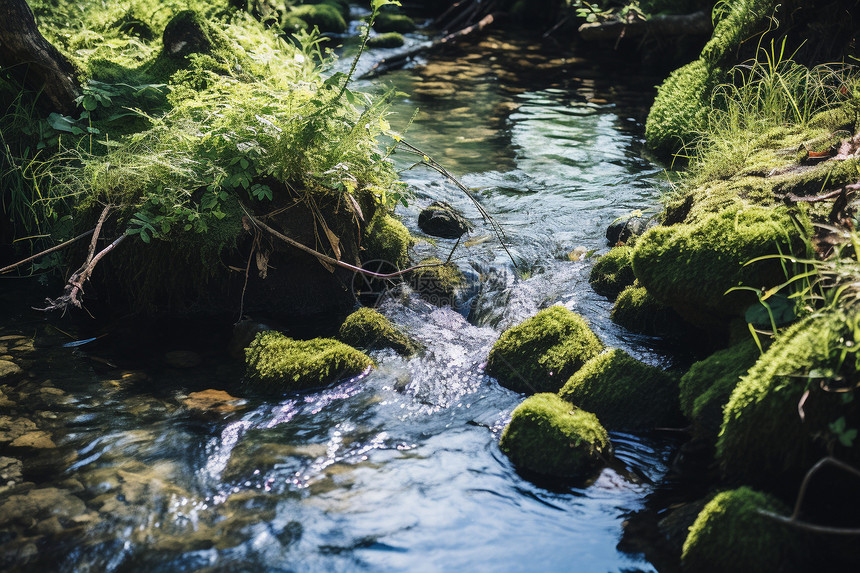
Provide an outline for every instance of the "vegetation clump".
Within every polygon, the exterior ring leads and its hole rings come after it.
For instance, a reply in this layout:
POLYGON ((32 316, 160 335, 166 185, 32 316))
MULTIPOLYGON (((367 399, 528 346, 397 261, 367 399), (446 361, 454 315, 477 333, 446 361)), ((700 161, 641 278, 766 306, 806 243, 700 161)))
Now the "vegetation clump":
POLYGON ((552 393, 541 393, 529 397, 513 411, 511 420, 501 436, 500 448, 518 468, 544 475, 585 479, 592 476, 603 464, 612 451, 607 432, 601 425, 596 416, 572 405, 552 393))
POLYGON ((797 538, 786 526, 758 512, 766 511, 785 515, 786 510, 780 502, 770 496, 747 487, 718 493, 702 510, 691 527, 682 549, 682 563, 684 571, 699 573, 715 573, 729 571, 740 573, 757 573, 763 571, 799 571, 804 569, 797 547, 797 538))
POLYGON ((594 413, 608 430, 643 430, 673 423, 678 417, 678 387, 677 380, 662 370, 638 361, 622 350, 610 349, 591 359, 569 379, 559 393, 561 398, 583 409, 594 413))
POLYGON ((419 345, 398 329, 384 316, 374 309, 363 307, 354 312, 347 317, 339 329, 339 338, 345 343, 351 346, 370 350, 388 347, 393 349, 400 354, 407 356, 416 353, 419 345))
MULTIPOLYGON (((860 420, 855 400, 845 400, 842 393, 823 390, 839 378, 856 370, 855 355, 843 352, 849 340, 853 348, 858 317, 838 311, 832 311, 804 319, 782 332, 768 349, 739 381, 726 405, 717 447, 717 458, 725 476, 752 484, 766 483, 770 480, 798 477, 830 449, 842 460, 860 460, 860 450, 855 439, 860 420)), ((852 389, 847 395, 853 396, 856 391, 852 389)))
POLYGON ((761 351, 752 339, 746 341, 714 353, 710 356, 692 365, 680 380, 680 404, 683 414, 691 421, 694 437, 704 439, 715 442, 723 420, 723 409, 741 378, 756 362, 761 355, 761 351))
POLYGON ((341 34, 345 32, 347 28, 347 24, 340 10, 334 5, 327 3, 321 3, 317 4, 305 4, 293 7, 287 14, 287 18, 294 18, 305 22, 309 28, 317 27, 320 32, 328 33, 341 34))
POLYGON ((367 42, 367 46, 373 48, 394 48, 404 46, 405 40, 402 34, 397 32, 389 32, 375 35, 369 38, 367 42))
POLYGON ((699 223, 656 227, 640 237, 632 254, 633 268, 638 281, 661 303, 672 306, 687 321, 708 324, 715 317, 742 316, 747 307, 757 301, 749 292, 725 293, 738 285, 772 286, 784 282, 785 276, 782 266, 772 261, 761 261, 746 265, 754 259, 780 252, 802 255, 806 252, 806 238, 811 235, 811 225, 802 214, 783 207, 774 208, 733 206, 703 219, 699 223))
POLYGON ((557 392, 567 380, 589 360, 595 356, 603 349, 603 345, 582 317, 561 306, 553 306, 539 312, 533 317, 505 331, 491 349, 486 368, 487 374, 496 377, 501 385, 521 393, 532 394, 538 392, 557 392))
POLYGON ((274 331, 268 331, 259 334, 246 350, 247 381, 256 389, 273 394, 323 387, 343 379, 358 376, 373 366, 373 361, 365 354, 339 341, 323 338, 308 340, 296 340, 274 331))
POLYGON ((416 25, 412 19, 405 15, 392 12, 383 11, 377 17, 373 25, 373 29, 380 33, 384 33, 395 32, 400 34, 412 32, 416 29, 416 25))
POLYGON ((635 280, 631 259, 633 249, 628 246, 613 247, 608 253, 599 258, 592 268, 589 277, 589 282, 596 293, 612 299, 628 286, 632 285, 635 280))

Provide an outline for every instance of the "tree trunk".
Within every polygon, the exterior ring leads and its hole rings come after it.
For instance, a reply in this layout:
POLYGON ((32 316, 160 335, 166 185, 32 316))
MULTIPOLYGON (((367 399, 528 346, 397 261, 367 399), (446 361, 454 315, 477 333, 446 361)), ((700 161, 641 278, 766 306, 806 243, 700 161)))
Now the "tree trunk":
POLYGON ((75 99, 79 94, 78 71, 70 61, 42 36, 37 27, 34 15, 24 0, 0 0, 0 67, 7 69, 27 87, 40 93, 39 104, 44 109, 70 115, 76 110, 75 99))

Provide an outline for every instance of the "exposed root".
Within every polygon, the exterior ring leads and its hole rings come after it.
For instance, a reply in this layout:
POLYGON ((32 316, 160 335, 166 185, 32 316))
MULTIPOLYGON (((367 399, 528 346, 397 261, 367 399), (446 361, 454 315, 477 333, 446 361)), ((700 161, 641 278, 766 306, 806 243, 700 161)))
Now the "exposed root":
POLYGON ((81 239, 82 239, 94 233, 96 229, 94 228, 60 244, 40 252, 6 267, 0 268, 0 274, 4 274, 21 266, 49 254, 67 247, 81 239))

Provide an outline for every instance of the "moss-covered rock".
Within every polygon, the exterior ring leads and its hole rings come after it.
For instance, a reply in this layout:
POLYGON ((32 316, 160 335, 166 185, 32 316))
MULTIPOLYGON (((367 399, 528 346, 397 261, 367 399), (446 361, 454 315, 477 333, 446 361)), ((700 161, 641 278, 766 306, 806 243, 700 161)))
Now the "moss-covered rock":
POLYGON ((381 33, 396 32, 401 34, 411 32, 415 30, 416 26, 413 20, 408 16, 401 14, 383 11, 376 18, 373 25, 373 29, 377 32, 381 33))
POLYGON ((607 297, 611 299, 616 297, 622 290, 631 285, 635 280, 631 258, 633 250, 630 246, 613 247, 609 252, 599 258, 592 268, 590 273, 589 282, 596 293, 607 297))
POLYGON ((638 280, 658 301, 671 306, 686 320, 706 325, 714 319, 742 315, 746 308, 757 302, 756 294, 746 291, 726 292, 735 286, 770 287, 785 281, 785 275, 781 265, 775 260, 745 264, 758 257, 791 253, 805 255, 805 236, 811 236, 811 225, 803 214, 783 207, 769 208, 737 205, 707 217, 698 223, 657 227, 645 233, 637 242, 632 255, 633 269, 638 280))
POLYGON ((341 34, 345 32, 347 28, 347 24, 339 9, 333 5, 326 3, 308 4, 294 7, 285 15, 288 17, 299 19, 305 22, 310 27, 317 27, 322 33, 330 33, 341 34))
POLYGON ((655 336, 671 334, 680 332, 684 329, 683 321, 673 309, 663 304, 652 296, 645 288, 636 283, 626 288, 618 295, 610 315, 611 320, 617 324, 633 332, 655 336))
POLYGON ((566 402, 553 393, 534 394, 521 403, 513 412, 511 420, 501 436, 500 448, 517 467, 539 474, 583 479, 589 477, 604 464, 604 459, 612 450, 606 430, 601 426, 596 416, 566 402))
POLYGON ((561 306, 552 306, 520 324, 505 331, 491 349, 486 368, 487 374, 496 377, 501 385, 521 393, 557 392, 562 386, 579 368, 603 349, 603 345, 582 317, 561 306))
POLYGON ((760 510, 784 514, 787 510, 774 498, 746 487, 741 488, 720 493, 708 503, 693 523, 682 550, 682 563, 684 571, 692 573, 723 573, 729 571, 736 573, 759 573, 765 571, 793 571, 804 570, 797 558, 797 538, 786 526, 758 513, 760 510))
POLYGON ((677 380, 662 370, 638 361, 620 349, 611 349, 590 360, 569 379, 559 393, 561 398, 588 411, 596 414, 607 429, 614 430, 652 429, 658 426, 671 424, 678 419, 678 387, 677 380))
POLYGON ((646 121, 646 145, 661 157, 667 157, 695 139, 706 128, 711 96, 714 89, 724 78, 724 70, 714 69, 701 58, 674 71, 661 85, 646 121))
POLYGON ((274 331, 268 331, 259 334, 246 350, 246 372, 249 383, 260 390, 274 394, 325 386, 342 379, 357 376, 373 366, 373 361, 365 354, 339 341, 323 338, 308 340, 296 340, 274 331))
POLYGON ((694 437, 705 439, 712 442, 716 440, 723 418, 723 409, 741 378, 755 363, 761 354, 758 347, 751 338, 743 342, 717 352, 703 360, 695 363, 681 379, 679 386, 681 411, 692 423, 694 437))
POLYGON ((777 2, 773 0, 733 0, 722 4, 722 16, 716 24, 711 38, 702 50, 701 59, 712 66, 731 66, 735 64, 740 46, 754 37, 768 26, 770 18, 774 13, 777 2))
POLYGON ((848 461, 860 459, 860 441, 855 440, 851 448, 839 443, 829 425, 844 417, 845 428, 860 428, 860 415, 856 399, 846 405, 841 394, 824 391, 818 386, 823 377, 839 376, 843 369, 854 369, 853 355, 849 355, 848 362, 840 362, 840 347, 848 340, 853 342, 854 336, 848 327, 857 320, 838 311, 805 319, 784 331, 740 380, 725 407, 723 421, 717 444, 717 458, 726 477, 754 484, 797 478, 827 452, 826 443, 831 440, 836 457, 848 461), (799 417, 798 406, 807 388, 811 391, 803 404, 804 418, 799 417))
POLYGON ((363 244, 364 250, 363 260, 379 260, 387 262, 393 267, 399 269, 405 269, 408 263, 408 249, 413 243, 413 238, 404 225, 392 216, 385 213, 380 210, 373 218, 365 231, 363 244))
POLYGON ((409 282, 413 289, 417 292, 426 300, 437 306, 449 306, 456 307, 456 301, 457 289, 464 283, 465 279, 463 275, 453 263, 444 263, 436 258, 429 258, 418 262, 421 267, 409 272, 409 282))
POLYGON ((399 330, 384 316, 374 309, 363 307, 348 316, 339 329, 339 338, 345 343, 351 346, 368 349, 391 348, 400 354, 410 355, 417 351, 419 345, 399 330))
POLYGON ((388 33, 378 34, 369 38, 368 37, 367 46, 373 48, 394 48, 404 46, 405 40, 402 34, 397 32, 386 32, 388 33))

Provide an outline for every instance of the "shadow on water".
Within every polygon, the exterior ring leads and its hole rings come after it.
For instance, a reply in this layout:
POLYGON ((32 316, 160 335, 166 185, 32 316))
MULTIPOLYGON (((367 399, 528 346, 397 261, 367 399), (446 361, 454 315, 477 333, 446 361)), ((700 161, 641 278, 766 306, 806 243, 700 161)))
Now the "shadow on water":
POLYGON ((623 520, 638 509, 666 472, 674 441, 663 436, 612 434, 617 460, 587 484, 550 482, 519 474, 497 447, 498 437, 521 398, 482 373, 488 352, 501 331, 551 304, 561 304, 584 315, 604 342, 654 364, 669 364, 655 340, 629 334, 607 320, 611 303, 593 293, 586 282, 591 263, 567 256, 576 247, 605 250, 604 230, 612 220, 635 209, 656 209, 660 169, 642 157, 641 124, 655 80, 579 58, 545 54, 540 46, 488 36, 463 52, 444 53, 422 66, 392 74, 384 79, 411 96, 397 105, 392 123, 404 125, 417 105, 420 110, 406 137, 454 172, 504 227, 517 272, 467 198, 428 169, 411 167, 411 158, 397 152, 394 159, 416 197, 399 214, 417 237, 416 256, 447 254, 454 241, 426 238, 416 226, 417 213, 433 199, 449 200, 477 225, 468 242, 454 253, 457 264, 481 284, 470 312, 434 307, 406 290, 380 301, 380 310, 425 346, 424 353, 406 360, 386 350, 374 353, 380 367, 368 375, 320 391, 272 399, 243 393, 241 363, 226 353, 226 337, 210 329, 167 323, 122 336, 128 357, 107 339, 71 348, 62 345, 71 339, 44 326, 11 322, 0 331, 0 360, 7 351, 30 376, 3 396, 11 403, 6 427, 30 418, 49 435, 62 461, 52 474, 33 459, 13 488, 38 525, 14 521, 1 526, 28 532, 26 537, 0 539, 5 567, 48 565, 64 570, 141 571, 449 571, 654 571, 642 557, 617 550, 623 520), (54 337, 44 348, 26 347, 31 331, 54 337), (48 556, 45 548, 63 548, 48 556))

